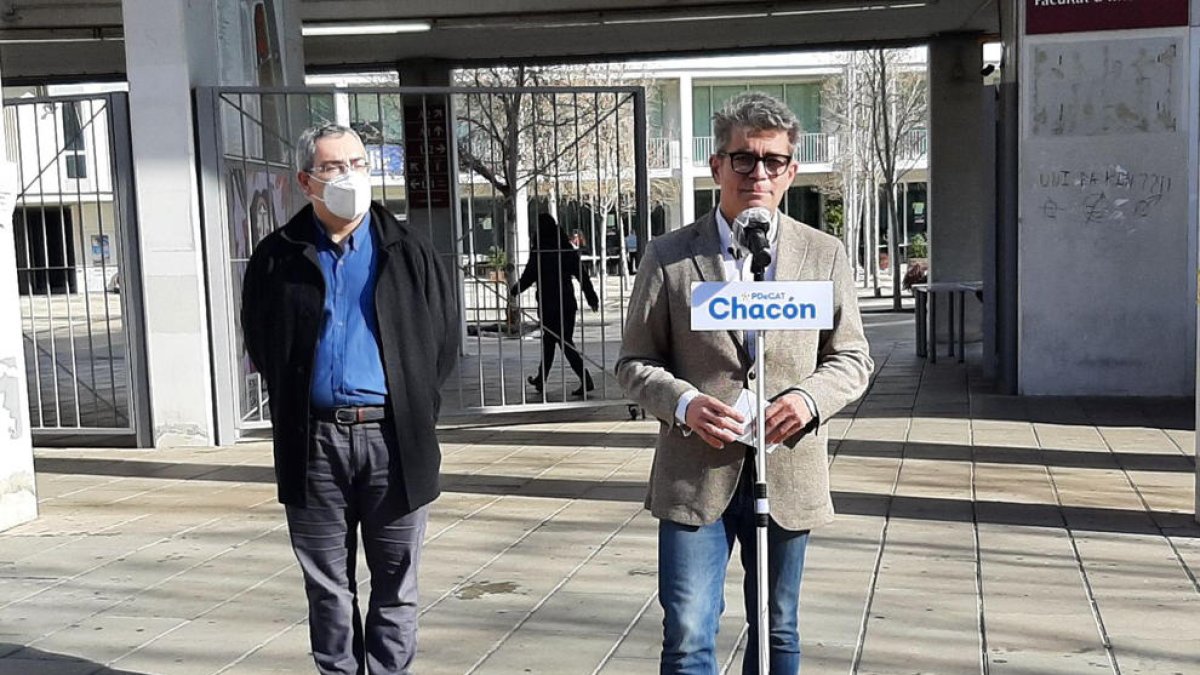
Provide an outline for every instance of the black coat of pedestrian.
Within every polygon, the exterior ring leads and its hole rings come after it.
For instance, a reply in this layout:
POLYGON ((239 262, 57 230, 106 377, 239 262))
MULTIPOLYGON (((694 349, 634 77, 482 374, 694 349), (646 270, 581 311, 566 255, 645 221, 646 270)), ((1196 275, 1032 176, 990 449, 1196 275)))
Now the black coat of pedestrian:
POLYGON ((580 396, 585 388, 590 391, 593 387, 592 380, 575 345, 573 336, 578 308, 572 279, 578 279, 589 306, 594 310, 599 307, 599 299, 590 277, 582 272, 580 254, 572 245, 567 235, 549 214, 540 214, 537 228, 532 232, 533 246, 529 258, 512 293, 516 295, 537 284, 538 311, 542 329, 542 361, 537 374, 528 378, 528 382, 540 390, 551 371, 556 346, 561 348, 572 369, 581 379, 580 389, 573 393, 580 396))
POLYGON ((565 318, 572 318, 579 310, 572 279, 578 279, 587 302, 594 308, 598 306, 599 300, 590 277, 581 272, 581 258, 566 234, 548 214, 542 214, 534 234, 531 252, 517 284, 516 292, 522 292, 536 284, 539 316, 544 327, 561 334, 565 318))
MULTIPOLYGON (((441 402, 440 389, 457 362, 459 342, 459 313, 452 278, 425 235, 399 222, 379 204, 372 202, 370 222, 379 245, 375 301, 390 416, 397 442, 390 468, 394 495, 410 512, 435 499, 439 493, 440 450, 435 430, 441 402)), ((323 314, 325 285, 316 250, 317 223, 311 206, 306 206, 284 226, 264 239, 253 252, 245 277, 241 315, 246 348, 252 360, 266 381, 273 427, 275 467, 280 502, 303 507, 310 445, 310 404, 313 367, 323 314)))

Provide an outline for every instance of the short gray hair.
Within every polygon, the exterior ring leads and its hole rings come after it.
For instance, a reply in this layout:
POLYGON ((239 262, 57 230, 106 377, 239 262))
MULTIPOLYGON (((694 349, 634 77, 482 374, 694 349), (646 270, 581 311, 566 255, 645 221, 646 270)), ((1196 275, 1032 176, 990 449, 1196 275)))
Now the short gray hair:
POLYGON ((756 131, 786 131, 789 143, 794 146, 801 132, 800 123, 794 114, 785 103, 774 97, 758 91, 750 91, 735 96, 719 111, 713 114, 713 127, 717 151, 724 151, 731 138, 734 128, 739 128, 756 131))
POLYGON ((313 167, 313 163, 317 141, 325 137, 338 136, 349 134, 362 144, 362 139, 352 128, 338 124, 331 123, 311 127, 305 130, 298 139, 294 152, 294 160, 297 172, 309 172, 313 167))

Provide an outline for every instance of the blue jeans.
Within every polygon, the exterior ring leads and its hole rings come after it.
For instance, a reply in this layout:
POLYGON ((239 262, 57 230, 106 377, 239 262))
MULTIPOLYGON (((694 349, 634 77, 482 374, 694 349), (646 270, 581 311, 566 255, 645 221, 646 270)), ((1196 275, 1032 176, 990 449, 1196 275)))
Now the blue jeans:
MULTIPOLYGON (((719 671, 716 652, 716 637, 723 608, 725 575, 735 538, 741 544, 741 561, 745 574, 743 589, 746 616, 750 618, 749 634, 742 666, 742 675, 758 675, 757 644, 757 585, 752 462, 747 460, 735 496, 720 519, 708 525, 694 527, 663 520, 659 524, 659 599, 664 611, 664 636, 660 667, 661 675, 716 675, 719 671)), ((798 603, 808 532, 783 530, 773 520, 768 527, 769 602, 770 630, 770 675, 797 675, 800 667, 800 647, 798 629, 798 603)))

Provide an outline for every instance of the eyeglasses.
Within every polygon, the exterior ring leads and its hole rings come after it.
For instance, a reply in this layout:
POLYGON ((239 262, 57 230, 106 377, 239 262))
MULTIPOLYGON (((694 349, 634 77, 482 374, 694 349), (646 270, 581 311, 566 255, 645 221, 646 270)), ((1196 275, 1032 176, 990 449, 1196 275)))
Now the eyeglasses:
POLYGON ((309 169, 309 173, 320 176, 341 175, 345 175, 351 171, 362 172, 368 171, 370 167, 369 161, 363 157, 359 157, 351 159, 347 162, 327 162, 309 169))
POLYGON ((738 152, 728 153, 719 151, 716 155, 729 157, 731 167, 734 172, 743 175, 751 175, 755 170, 757 165, 760 161, 769 177, 776 177, 784 173, 791 163, 792 159, 789 155, 775 154, 771 153, 761 156, 748 152, 738 152))

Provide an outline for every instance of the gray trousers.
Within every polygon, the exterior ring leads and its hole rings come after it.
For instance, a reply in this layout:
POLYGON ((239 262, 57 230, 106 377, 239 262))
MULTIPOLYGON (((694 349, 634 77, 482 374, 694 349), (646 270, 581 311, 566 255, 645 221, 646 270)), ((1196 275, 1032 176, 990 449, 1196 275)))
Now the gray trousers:
POLYGON ((348 425, 314 421, 314 443, 309 460, 306 507, 286 506, 291 542, 304 576, 308 602, 311 646, 318 671, 323 675, 377 675, 409 673, 416 651, 418 604, 417 578, 420 553, 428 516, 428 506, 405 514, 390 494, 389 460, 396 441, 389 422, 348 425), (364 623, 358 606, 356 570, 359 527, 371 579, 371 590, 364 623))

